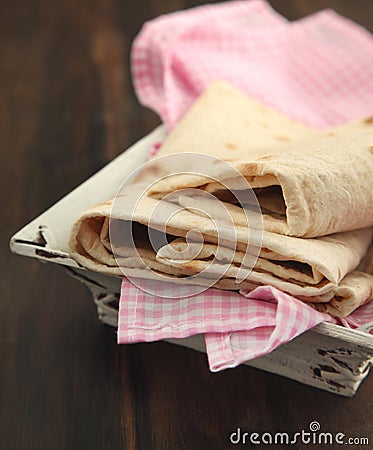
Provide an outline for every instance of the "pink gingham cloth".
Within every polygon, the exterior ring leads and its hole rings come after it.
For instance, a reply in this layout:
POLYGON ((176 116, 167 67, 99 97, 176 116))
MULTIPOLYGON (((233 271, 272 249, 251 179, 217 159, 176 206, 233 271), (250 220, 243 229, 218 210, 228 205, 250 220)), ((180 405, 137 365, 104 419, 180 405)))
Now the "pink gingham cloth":
MULTIPOLYGON (((349 316, 343 319, 338 319, 317 311, 289 295, 275 288, 268 286, 264 286, 251 291, 240 291, 247 303, 254 306, 247 308, 243 303, 242 328, 225 333, 210 333, 205 335, 205 340, 210 369, 216 371, 234 367, 246 361, 269 353, 280 345, 293 339, 297 336, 322 322, 327 322, 345 326, 349 328, 359 328, 372 321, 373 317, 373 302, 359 308, 349 316), (244 314, 249 310, 249 317, 253 313, 261 316, 266 309, 268 313, 262 321, 258 320, 259 326, 246 325, 244 314)), ((370 332, 370 328, 364 331, 370 332)))
MULTIPOLYGON (((303 332, 324 321, 335 321, 329 315, 319 312, 288 295, 272 287, 259 287, 253 291, 244 295, 233 292, 210 288, 202 294, 182 299, 158 297, 144 292, 124 278, 122 282, 118 329, 118 342, 122 344, 153 341, 170 338, 183 338, 204 333, 210 371, 216 371, 236 366, 241 363, 268 353, 278 346, 294 338, 303 332)), ((168 283, 170 293, 177 293, 177 286, 168 283)))
POLYGON ((300 121, 318 127, 333 126, 364 115, 371 115, 373 108, 373 38, 367 30, 330 10, 325 10, 291 23, 273 10, 265 1, 249 1, 237 1, 203 6, 158 17, 144 25, 134 42, 131 57, 133 82, 139 101, 157 112, 169 129, 173 127, 207 85, 213 80, 224 79, 246 92, 252 97, 300 121))
MULTIPOLYGON (((226 333, 245 330, 254 330, 258 338, 265 335, 270 328, 273 332, 270 343, 276 346, 294 337, 309 328, 323 321, 334 321, 329 315, 319 312, 288 295, 272 287, 259 287, 251 292, 245 292, 241 295, 233 291, 223 291, 211 288, 201 294, 184 298, 177 298, 177 285, 165 282, 164 287, 172 296, 162 297, 147 293, 137 287, 124 277, 121 288, 122 299, 119 314, 119 343, 125 343, 146 342, 169 338, 182 338, 203 333, 226 333), (303 307, 298 307, 299 302, 303 307)), ((259 349, 255 350, 262 354, 265 349, 259 349)))
POLYGON ((356 328, 373 319, 373 302, 361 307, 348 317, 341 320, 315 310, 306 304, 275 288, 267 286, 259 287, 252 291, 241 291, 241 295, 231 291, 223 291, 211 288, 201 294, 186 298, 176 299, 179 287, 171 283, 165 283, 161 290, 170 298, 160 297, 144 292, 125 278, 122 280, 118 327, 118 344, 149 342, 171 338, 184 338, 199 334, 204 334, 210 370, 217 371, 234 367, 246 361, 269 353, 280 345, 293 339, 297 336, 322 322, 328 322, 356 328))
MULTIPOLYGON (((224 79, 246 92, 252 97, 298 120, 320 128, 344 122, 373 113, 373 38, 365 29, 330 10, 323 11, 294 22, 289 22, 273 10, 265 1, 251 0, 230 2, 204 6, 159 17, 145 24, 133 45, 131 60, 134 86, 140 102, 156 111, 170 130, 175 125, 206 86, 213 80, 224 79)), ((210 369, 214 371, 236 366, 241 363, 268 353, 282 344, 324 321, 355 328, 373 320, 373 303, 363 306, 346 319, 337 320, 272 287, 260 287, 251 292, 228 292, 210 288, 202 294, 186 299, 167 299, 146 294, 123 278, 119 310, 118 343, 150 341, 204 334, 210 369)))

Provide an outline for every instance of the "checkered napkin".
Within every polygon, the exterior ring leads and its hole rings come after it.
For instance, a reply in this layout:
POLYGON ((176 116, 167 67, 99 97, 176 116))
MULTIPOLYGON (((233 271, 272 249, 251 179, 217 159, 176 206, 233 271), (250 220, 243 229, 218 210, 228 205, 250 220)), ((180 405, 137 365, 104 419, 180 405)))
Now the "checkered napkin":
POLYGON ((118 327, 118 343, 123 344, 139 342, 148 342, 171 338, 183 338, 199 334, 204 334, 210 369, 216 371, 236 366, 241 363, 268 353, 277 347, 322 322, 328 322, 356 328, 371 320, 373 316, 373 302, 361 307, 348 317, 343 319, 336 319, 309 306, 275 288, 267 286, 259 287, 253 291, 241 291, 241 295, 235 292, 218 290, 211 288, 199 295, 186 298, 178 298, 179 286, 171 283, 164 283, 161 289, 163 297, 148 294, 124 278, 122 282, 118 327))
POLYGON ((235 366, 250 359, 264 355, 283 343, 287 342, 303 332, 324 321, 335 321, 332 317, 324 313, 319 312, 288 295, 272 287, 260 287, 249 293, 244 291, 242 296, 235 292, 219 290, 211 288, 198 296, 176 299, 178 287, 170 283, 164 283, 163 292, 166 297, 158 297, 144 292, 136 287, 126 279, 122 280, 118 330, 118 340, 119 344, 153 341, 170 338, 183 338, 199 334, 204 334, 210 369, 216 371, 235 366))
MULTIPOLYGON (((210 369, 214 371, 230 368, 249 360, 267 354, 280 345, 287 342, 321 322, 327 322, 345 326, 349 328, 363 328, 365 324, 371 321, 373 317, 373 302, 359 308, 346 318, 334 318, 324 313, 317 312, 309 306, 273 287, 265 286, 251 291, 240 291, 247 301, 241 303, 242 313, 242 327, 236 331, 223 333, 210 333, 205 335, 205 339, 210 369), (246 323, 245 314, 251 318, 253 313, 259 316, 258 323, 250 319, 246 323)), ((364 331, 370 331, 370 327, 364 331)))
POLYGON ((141 103, 156 111, 169 128, 173 127, 207 85, 215 79, 224 79, 246 92, 252 97, 300 121, 318 127, 333 126, 364 115, 371 115, 373 108, 373 39, 369 32, 360 26, 330 10, 322 11, 297 21, 290 22, 278 14, 264 1, 237 1, 205 6, 161 16, 145 24, 134 42, 132 52, 132 71, 134 87, 141 103))
MULTIPOLYGON (((272 10, 266 2, 254 0, 250 1, 236 1, 204 6, 159 17, 145 24, 133 45, 132 56, 133 81, 140 102, 156 111, 170 130, 207 85, 215 79, 224 79, 245 91, 252 97, 300 121, 319 127, 335 125, 373 112, 373 38, 365 29, 329 10, 323 11, 295 22, 290 22, 272 10)), ((237 293, 210 289, 199 295, 186 299, 158 297, 144 293, 123 278, 119 311, 118 343, 125 343, 185 337, 203 333, 211 370, 217 371, 263 355, 323 321, 327 321, 355 328, 373 319, 373 303, 362 307, 348 318, 338 321, 271 287, 259 287, 254 291, 237 293)), ((170 285, 169 290, 178 290, 174 285, 170 285)))

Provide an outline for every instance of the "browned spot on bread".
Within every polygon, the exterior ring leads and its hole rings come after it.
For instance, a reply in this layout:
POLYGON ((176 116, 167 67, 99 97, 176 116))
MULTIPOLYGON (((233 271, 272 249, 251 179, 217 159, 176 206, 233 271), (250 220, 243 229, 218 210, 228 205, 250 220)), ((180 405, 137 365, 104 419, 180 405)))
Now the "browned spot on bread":
POLYGON ((326 134, 329 136, 335 136, 335 132, 331 131, 326 134))
POLYGON ((161 176, 164 172, 164 170, 160 164, 153 164, 149 166, 148 166, 137 174, 133 180, 134 182, 143 180, 144 178, 145 180, 147 176, 153 177, 157 176, 161 176))
POLYGON ((286 136, 278 135, 279 136, 274 136, 274 138, 280 141, 287 142, 291 141, 291 139, 290 138, 286 136))
POLYGON ((237 147, 235 144, 231 143, 227 142, 229 143, 225 143, 225 147, 231 149, 236 149, 237 147))
POLYGON ((373 153, 373 146, 370 146, 369 149, 369 151, 372 155, 373 153))
POLYGON ((369 117, 367 117, 364 121, 364 123, 369 125, 373 125, 373 115, 369 117))

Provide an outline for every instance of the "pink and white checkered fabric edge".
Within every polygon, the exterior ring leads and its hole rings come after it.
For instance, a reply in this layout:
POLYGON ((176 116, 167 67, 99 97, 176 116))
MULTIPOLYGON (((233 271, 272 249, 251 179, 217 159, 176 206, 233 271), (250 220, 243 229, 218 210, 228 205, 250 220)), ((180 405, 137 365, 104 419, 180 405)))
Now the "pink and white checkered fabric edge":
POLYGON ((132 284, 126 278, 122 282, 118 329, 118 343, 131 343, 143 341, 151 341, 169 338, 182 338, 202 333, 219 332, 230 332, 236 330, 255 328, 274 323, 273 306, 270 302, 248 301, 241 295, 236 292, 219 290, 211 288, 198 295, 179 299, 179 289, 177 284, 165 282, 161 292, 168 292, 168 296, 158 296, 146 293, 132 284))
POLYGON ((133 83, 140 102, 154 110, 162 117, 164 122, 170 130, 184 114, 196 98, 210 82, 216 79, 225 79, 254 98, 296 119, 317 127, 336 125, 371 113, 373 109, 373 40, 371 35, 362 27, 330 10, 325 10, 294 22, 289 22, 277 13, 263 0, 229 2, 203 6, 162 16, 145 24, 134 42, 131 55, 133 83))
POLYGON ((118 327, 118 344, 125 344, 139 342, 149 342, 171 338, 183 338, 204 333, 209 364, 211 371, 217 371, 236 366, 244 362, 264 355, 322 322, 328 322, 356 328, 371 320, 373 316, 373 303, 362 306, 347 318, 338 320, 324 313, 316 311, 312 307, 273 287, 263 286, 252 291, 230 292, 210 288, 202 294, 186 298, 177 298, 180 291, 178 285, 165 282, 161 292, 167 292, 169 298, 161 297, 146 293, 124 278, 122 283, 118 327))
POLYGON ((263 302, 270 307, 271 315, 267 320, 265 325, 251 329, 245 328, 227 333, 212 333, 205 336, 206 347, 210 369, 216 371, 234 367, 246 361, 265 355, 284 343, 288 342, 297 336, 322 322, 337 322, 330 316, 320 312, 292 297, 272 287, 266 286, 258 288, 251 292, 242 292, 248 304, 255 303, 258 308, 258 313, 263 307, 263 302))
POLYGON ((269 353, 279 346, 291 340, 322 322, 328 322, 354 329, 363 328, 365 324, 369 324, 369 329, 364 331, 372 330, 373 306, 372 302, 362 306, 345 318, 335 318, 331 317, 323 318, 315 314, 315 310, 290 296, 270 287, 264 287, 249 293, 248 298, 259 296, 261 300, 268 295, 278 300, 275 324, 256 328, 251 330, 240 330, 227 333, 209 333, 204 335, 210 370, 214 372, 235 367, 240 364, 269 353))
POLYGON ((184 298, 178 298, 178 286, 171 283, 164 283, 171 295, 167 298, 146 293, 124 278, 122 282, 121 293, 121 308, 119 313, 118 338, 118 343, 131 343, 143 341, 150 341, 169 338, 182 338, 196 334, 217 332, 222 333, 243 330, 250 330, 268 326, 277 328, 276 335, 283 334, 284 338, 295 335, 298 324, 301 330, 306 329, 322 321, 334 321, 329 315, 319 312, 288 295, 272 287, 259 287, 253 291, 244 295, 231 291, 223 291, 211 288, 207 290, 202 294, 184 298))
POLYGON ((142 291, 132 284, 126 278, 122 282, 118 329, 118 344, 146 342, 170 338, 183 338, 199 334, 205 334, 207 351, 211 370, 219 370, 236 365, 271 351, 279 345, 292 339, 301 333, 324 321, 335 321, 329 315, 319 312, 288 295, 272 287, 259 287, 252 292, 241 295, 236 292, 209 289, 201 295, 178 299, 178 286, 170 283, 165 283, 169 294, 176 294, 171 298, 159 297, 142 291), (236 350, 237 342, 241 343, 241 347, 236 350))

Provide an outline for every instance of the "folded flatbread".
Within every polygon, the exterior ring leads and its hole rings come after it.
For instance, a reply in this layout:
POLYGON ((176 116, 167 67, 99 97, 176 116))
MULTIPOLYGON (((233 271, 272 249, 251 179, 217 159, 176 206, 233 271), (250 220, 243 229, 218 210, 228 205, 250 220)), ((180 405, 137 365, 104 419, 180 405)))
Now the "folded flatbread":
MULTIPOLYGON (((81 216, 72 229, 69 243, 72 256, 83 266, 92 270, 119 276, 124 275, 119 266, 126 267, 125 272, 128 276, 152 279, 155 273, 164 275, 164 281, 209 285, 210 277, 217 273, 222 274, 213 287, 230 290, 251 289, 264 284, 272 285, 306 302, 315 304, 317 308, 338 316, 344 316, 371 299, 373 290, 373 276, 355 270, 365 255, 372 239, 373 229, 369 228, 317 238, 305 239, 264 232, 262 245, 253 270, 247 228, 236 224, 233 237, 231 227, 218 223, 219 233, 226 243, 235 242, 231 247, 217 245, 216 221, 188 209, 178 210, 174 204, 144 196, 133 213, 112 217, 112 201, 94 207, 81 216), (154 230, 164 230, 171 242, 156 250, 149 242, 148 227, 154 230), (116 246, 114 256, 109 234, 109 221, 111 216, 111 226, 123 226, 123 242, 116 246), (191 228, 200 232, 204 239, 202 249, 196 254, 194 247, 200 246, 199 242, 186 242, 185 237, 191 228), (135 237, 136 253, 126 239, 130 228, 135 237), (158 215, 151 214, 155 208, 160 208, 158 215)), ((124 193, 122 200, 124 205, 129 202, 124 193)))
POLYGON ((175 175, 177 167, 163 165, 163 158, 156 159, 158 165, 138 176, 131 187, 121 194, 122 207, 112 209, 113 200, 93 207, 78 218, 71 231, 69 243, 71 254, 81 265, 91 270, 118 276, 123 274, 119 266, 125 267, 127 276, 150 279, 163 274, 168 281, 211 286, 211 277, 221 274, 212 286, 227 290, 253 289, 259 285, 270 284, 335 316, 345 316, 373 297, 373 276, 366 272, 372 260, 365 257, 372 239, 373 211, 372 168, 373 120, 367 119, 327 131, 318 131, 297 123, 275 111, 247 98, 244 94, 225 83, 218 82, 211 85, 163 143, 158 156, 188 152, 209 154, 229 162, 242 175, 234 176, 218 163, 207 176, 204 168, 194 167, 195 173, 175 175), (247 180, 254 189, 262 209, 264 230, 261 245, 252 241, 252 230, 258 221, 249 219, 233 194, 247 189, 247 180), (126 208, 146 178, 156 180, 165 173, 171 175, 153 184, 133 211, 126 208), (197 188, 198 192, 211 192, 229 212, 230 223, 209 197, 185 193, 184 188, 197 188), (149 243, 148 228, 167 235, 167 242, 156 248, 149 243), (110 228, 122 227, 123 241, 112 245, 109 227, 111 219, 110 228), (204 242, 186 240, 190 229, 198 231, 204 242), (136 252, 127 239, 134 234, 136 252), (169 193, 174 193, 171 202, 167 197, 169 193))
MULTIPOLYGON (((208 88, 164 142, 157 156, 186 152, 203 152, 226 160, 245 177, 256 193, 263 212, 264 226, 266 230, 293 236, 312 237, 373 226, 373 118, 368 118, 321 132, 302 126, 263 106, 261 111, 244 95, 226 83, 216 82, 208 88)), ((159 182, 152 189, 152 195, 159 198, 180 188, 199 187, 227 201, 233 198, 223 184, 228 182, 230 190, 246 189, 241 177, 230 179, 222 171, 217 182, 201 175, 178 175, 159 182)))

